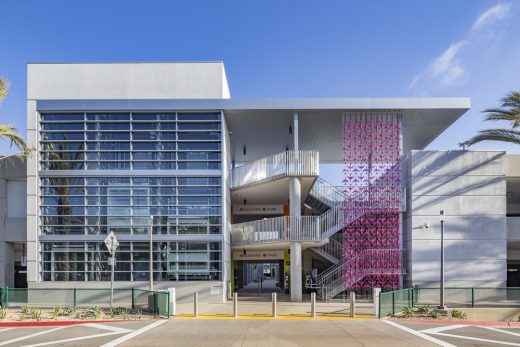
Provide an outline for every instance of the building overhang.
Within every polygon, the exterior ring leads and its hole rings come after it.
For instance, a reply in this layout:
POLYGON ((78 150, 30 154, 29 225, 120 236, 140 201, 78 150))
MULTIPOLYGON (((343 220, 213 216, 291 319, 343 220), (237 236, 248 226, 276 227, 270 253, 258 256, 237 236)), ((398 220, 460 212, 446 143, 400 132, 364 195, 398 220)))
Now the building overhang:
POLYGON ((100 100, 37 100, 38 111, 202 111, 223 111, 230 135, 231 149, 231 156, 237 163, 248 162, 288 149, 293 149, 291 129, 294 111, 299 113, 299 150, 319 150, 321 163, 341 163, 343 158, 341 129, 344 112, 375 112, 390 111, 402 113, 403 147, 405 152, 423 149, 467 111, 470 107, 470 98, 313 98, 307 99, 267 98, 267 99, 154 99, 138 100, 134 99, 100 100))

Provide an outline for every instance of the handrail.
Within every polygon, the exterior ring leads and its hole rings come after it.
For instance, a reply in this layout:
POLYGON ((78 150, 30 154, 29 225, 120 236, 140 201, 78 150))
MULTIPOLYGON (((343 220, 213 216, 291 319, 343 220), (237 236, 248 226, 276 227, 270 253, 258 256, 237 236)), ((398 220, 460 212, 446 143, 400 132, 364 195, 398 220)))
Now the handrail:
POLYGON ((323 179, 319 177, 314 183, 309 193, 311 195, 323 202, 330 207, 332 207, 339 203, 343 202, 347 198, 343 191, 339 189, 323 179))
POLYGON ((386 274, 405 273, 404 260, 403 255, 405 250, 397 249, 366 249, 351 257, 344 260, 340 263, 328 269, 319 275, 314 284, 307 285, 307 287, 321 290, 321 295, 326 299, 332 298, 345 289, 353 285, 360 280, 369 275, 378 274, 386 274), (395 256, 398 252, 398 257, 395 256))
POLYGON ((283 242, 292 241, 321 241, 322 237, 317 222, 317 217, 313 216, 285 216, 259 220, 249 222, 234 224, 231 227, 231 242, 235 245, 254 243, 283 242))
POLYGON ((339 260, 343 258, 344 249, 343 244, 342 244, 334 239, 333 238, 329 238, 329 242, 324 245, 320 247, 321 249, 334 257, 339 260))
POLYGON ((231 189, 267 181, 286 176, 319 176, 319 152, 306 150, 304 151, 297 151, 291 150, 272 155, 232 169, 231 180, 231 189))

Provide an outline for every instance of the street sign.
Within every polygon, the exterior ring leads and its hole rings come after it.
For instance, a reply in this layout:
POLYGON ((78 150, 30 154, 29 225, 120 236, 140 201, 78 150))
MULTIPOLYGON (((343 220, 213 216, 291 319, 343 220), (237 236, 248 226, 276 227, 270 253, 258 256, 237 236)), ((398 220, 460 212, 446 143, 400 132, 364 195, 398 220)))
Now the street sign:
POLYGON ((119 243, 114 233, 111 231, 107 237, 105 238, 104 242, 107 248, 111 255, 113 255, 113 254, 119 245, 119 243))

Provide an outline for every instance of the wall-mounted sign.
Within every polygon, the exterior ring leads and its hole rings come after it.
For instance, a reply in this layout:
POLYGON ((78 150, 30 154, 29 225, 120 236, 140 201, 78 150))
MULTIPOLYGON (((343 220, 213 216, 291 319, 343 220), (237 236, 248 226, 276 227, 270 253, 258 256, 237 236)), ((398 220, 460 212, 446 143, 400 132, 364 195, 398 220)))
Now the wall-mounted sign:
POLYGON ((267 251, 255 250, 233 250, 233 260, 284 260, 284 251, 282 250, 278 251, 278 250, 267 251))
POLYGON ((273 214, 278 214, 283 215, 284 212, 283 205, 242 205, 238 206, 233 206, 233 214, 238 215, 252 215, 273 214))

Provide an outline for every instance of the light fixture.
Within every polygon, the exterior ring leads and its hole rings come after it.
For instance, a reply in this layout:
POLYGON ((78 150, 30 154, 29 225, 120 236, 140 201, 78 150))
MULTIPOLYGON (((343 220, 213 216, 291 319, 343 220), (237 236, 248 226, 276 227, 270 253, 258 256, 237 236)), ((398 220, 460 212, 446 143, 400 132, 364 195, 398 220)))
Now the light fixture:
POLYGON ((440 213, 440 222, 445 222, 445 215, 444 210, 441 210, 440 213))

